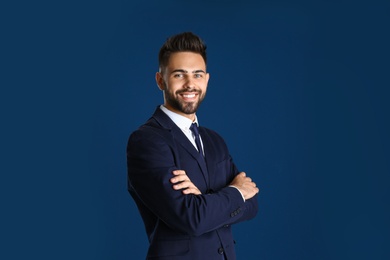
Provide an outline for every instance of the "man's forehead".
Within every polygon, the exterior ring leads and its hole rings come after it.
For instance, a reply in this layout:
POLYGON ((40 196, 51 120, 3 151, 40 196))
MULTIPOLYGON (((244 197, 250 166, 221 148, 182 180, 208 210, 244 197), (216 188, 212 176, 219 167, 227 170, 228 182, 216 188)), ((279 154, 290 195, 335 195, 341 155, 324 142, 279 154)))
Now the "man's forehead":
POLYGON ((203 63, 203 65, 195 64, 168 64, 167 69, 168 72, 171 73, 177 72, 186 73, 206 73, 206 67, 203 63))
POLYGON ((180 69, 175 69, 169 72, 172 73, 187 73, 185 74, 191 73, 195 74, 196 73, 206 73, 205 70, 201 69, 193 70, 188 71, 190 70, 180 69))

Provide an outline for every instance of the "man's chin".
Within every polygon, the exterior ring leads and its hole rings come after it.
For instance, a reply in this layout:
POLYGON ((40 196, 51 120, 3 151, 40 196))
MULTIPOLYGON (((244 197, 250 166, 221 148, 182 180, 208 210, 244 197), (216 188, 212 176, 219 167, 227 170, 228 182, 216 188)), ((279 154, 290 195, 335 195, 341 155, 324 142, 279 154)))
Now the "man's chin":
POLYGON ((197 111, 198 107, 198 106, 197 102, 196 104, 192 103, 194 104, 188 104, 184 106, 182 104, 181 109, 181 111, 186 114, 193 114, 197 111))

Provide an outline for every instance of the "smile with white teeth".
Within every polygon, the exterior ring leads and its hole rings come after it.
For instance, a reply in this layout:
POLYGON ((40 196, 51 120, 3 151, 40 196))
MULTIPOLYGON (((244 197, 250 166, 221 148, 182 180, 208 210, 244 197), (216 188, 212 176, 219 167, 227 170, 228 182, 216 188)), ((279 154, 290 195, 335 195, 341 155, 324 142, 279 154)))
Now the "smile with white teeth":
POLYGON ((186 98, 194 98, 195 96, 195 94, 183 94, 183 97, 186 98))

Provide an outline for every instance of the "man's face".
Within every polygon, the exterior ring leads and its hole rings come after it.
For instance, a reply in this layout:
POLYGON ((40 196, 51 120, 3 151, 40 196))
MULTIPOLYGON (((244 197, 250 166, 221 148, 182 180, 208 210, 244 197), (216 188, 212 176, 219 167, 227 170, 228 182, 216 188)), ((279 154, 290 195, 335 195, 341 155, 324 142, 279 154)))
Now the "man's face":
POLYGON ((160 89, 164 91, 164 105, 170 110, 194 120, 194 115, 205 96, 209 79, 209 75, 206 71, 206 65, 201 55, 190 52, 178 52, 172 54, 169 60, 169 62, 165 70, 156 74, 156 80, 160 89))

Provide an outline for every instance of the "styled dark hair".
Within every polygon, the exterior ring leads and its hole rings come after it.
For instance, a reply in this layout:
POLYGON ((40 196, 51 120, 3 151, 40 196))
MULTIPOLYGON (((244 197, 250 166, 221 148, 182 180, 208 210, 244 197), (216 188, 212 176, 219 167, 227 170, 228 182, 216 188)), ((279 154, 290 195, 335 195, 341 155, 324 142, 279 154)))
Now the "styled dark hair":
POLYGON ((179 52, 193 52, 201 55, 207 65, 206 45, 200 37, 196 35, 191 32, 185 32, 170 37, 166 41, 161 48, 159 52, 159 67, 161 71, 168 65, 169 59, 172 53, 179 52))

